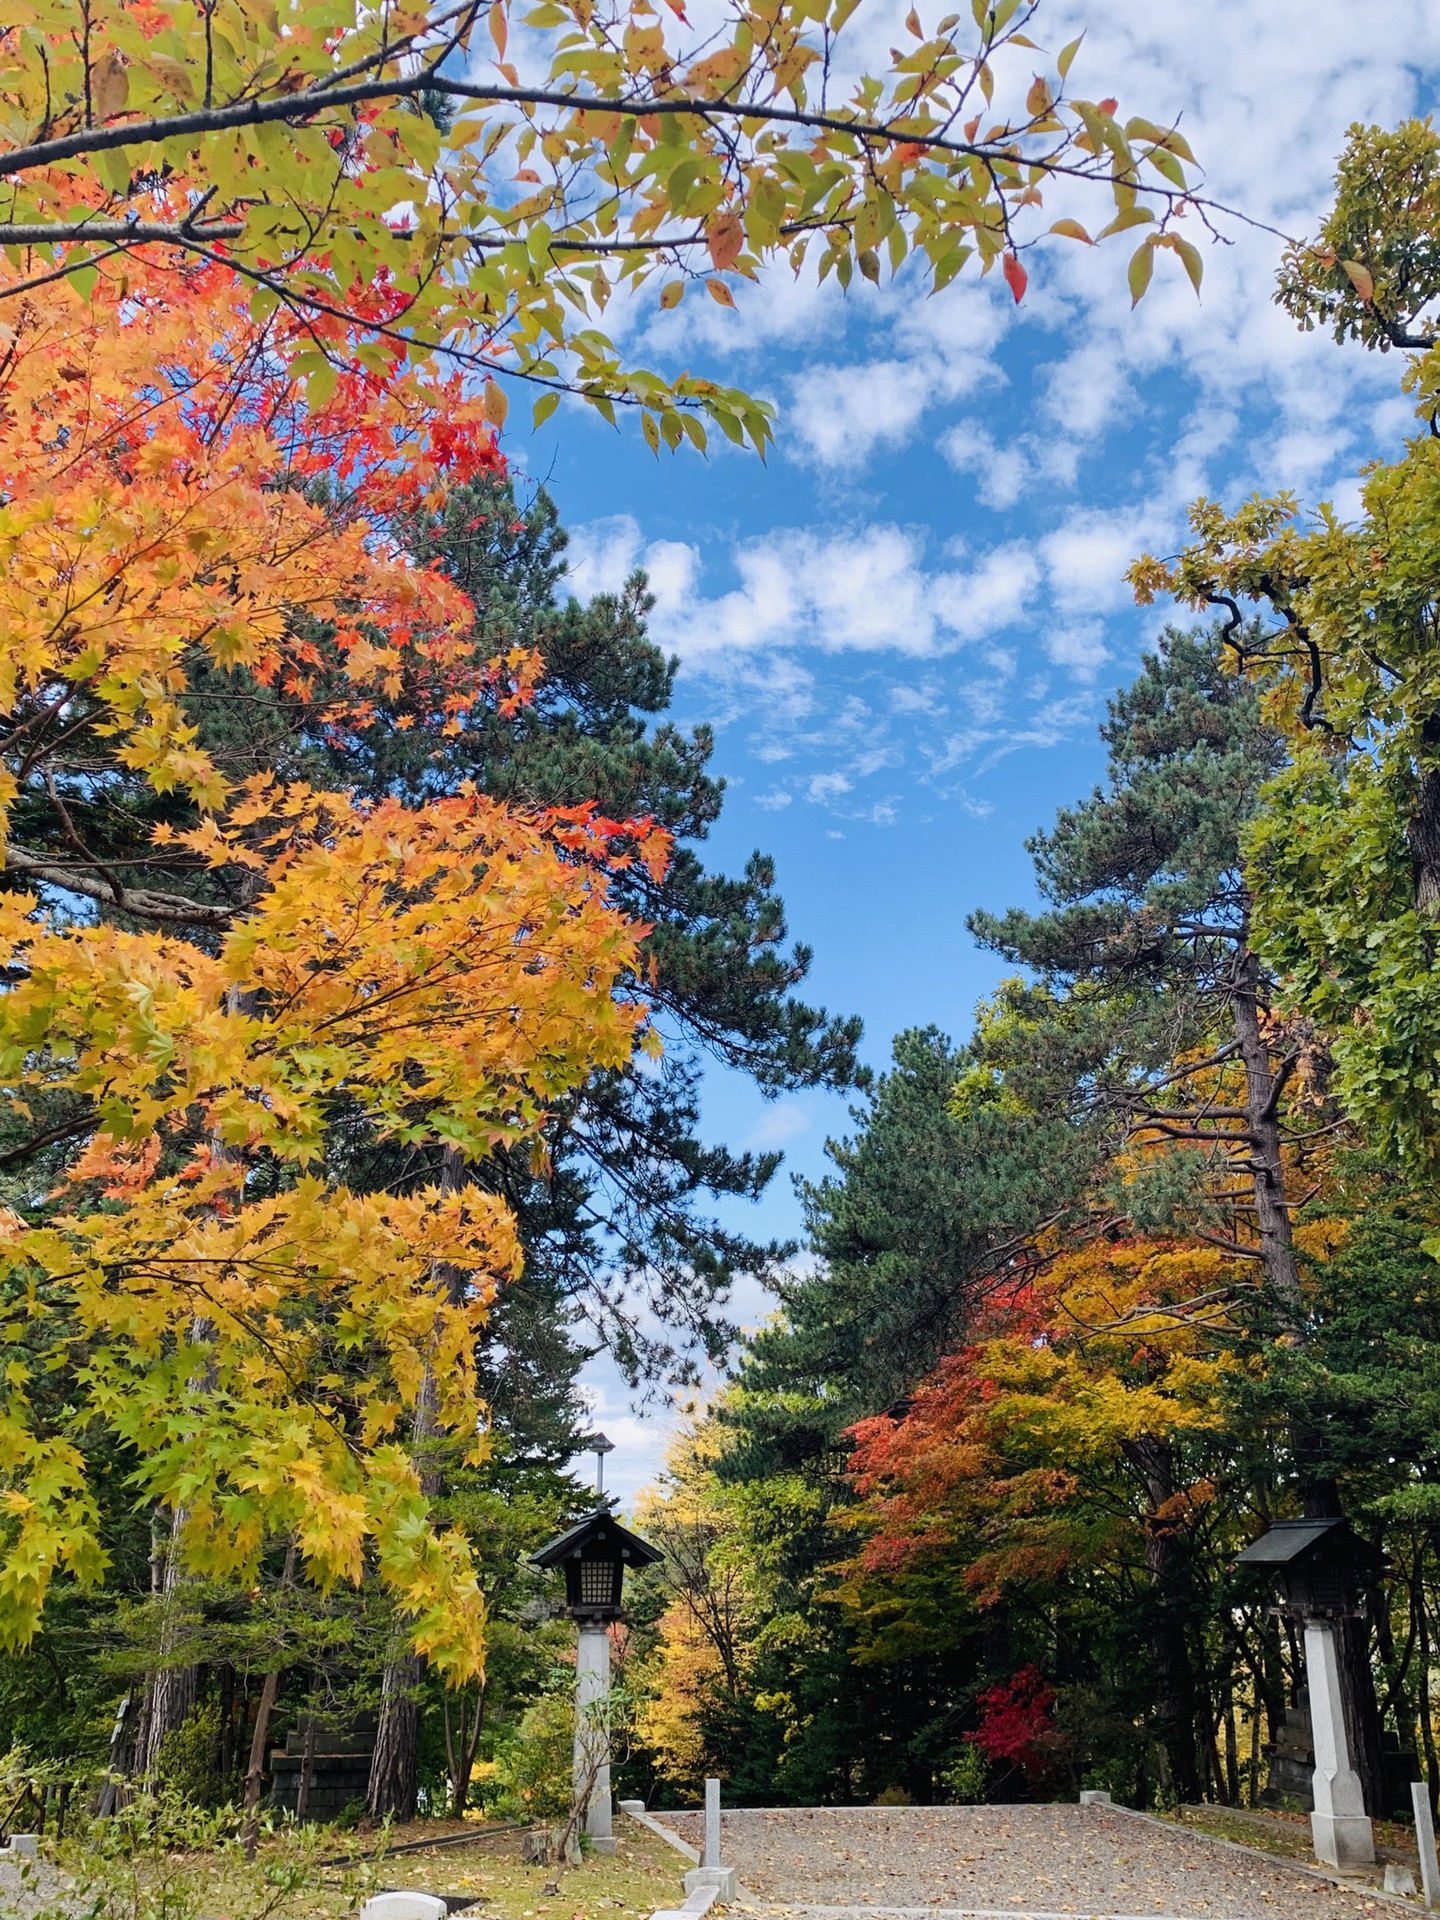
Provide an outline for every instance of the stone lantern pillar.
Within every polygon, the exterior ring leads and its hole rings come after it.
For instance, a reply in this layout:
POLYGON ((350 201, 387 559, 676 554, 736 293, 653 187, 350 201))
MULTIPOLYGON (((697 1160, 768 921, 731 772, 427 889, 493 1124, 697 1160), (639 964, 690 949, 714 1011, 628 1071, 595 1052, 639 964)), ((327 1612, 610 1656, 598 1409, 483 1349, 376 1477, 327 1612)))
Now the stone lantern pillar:
POLYGON ((1338 1518, 1279 1522, 1237 1556, 1237 1563, 1267 1568, 1281 1580, 1284 1608, 1303 1628, 1314 1757, 1312 1839, 1317 1859, 1341 1870, 1375 1863, 1373 1829, 1366 1811, 1344 1704, 1337 1622, 1357 1612, 1359 1578, 1377 1574, 1384 1564, 1381 1555, 1354 1534, 1345 1520, 1338 1518))
POLYGON ((664 1556, 614 1518, 609 1499, 603 1493, 603 1458, 612 1444, 597 1435, 597 1506, 593 1512, 532 1556, 532 1565, 565 1571, 567 1611, 578 1627, 574 1783, 576 1798, 586 1800, 583 1830, 600 1852, 614 1852, 609 1769, 609 1736, 602 1705, 610 1691, 610 1626, 623 1618, 624 1569, 658 1563, 664 1556))

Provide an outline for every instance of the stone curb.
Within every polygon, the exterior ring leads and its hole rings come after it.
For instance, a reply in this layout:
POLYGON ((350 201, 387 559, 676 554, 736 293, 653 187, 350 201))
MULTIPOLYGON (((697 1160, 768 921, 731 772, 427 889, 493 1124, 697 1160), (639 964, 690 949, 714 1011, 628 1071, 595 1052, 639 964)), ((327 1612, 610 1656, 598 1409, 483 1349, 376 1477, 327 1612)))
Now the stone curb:
POLYGON ((693 1865, 698 1866, 702 1856, 677 1834, 665 1826, 638 1803, 621 1802, 620 1811, 663 1840, 693 1865))
POLYGON ((688 1895, 683 1905, 679 1908, 655 1910, 650 1920, 700 1920, 717 1900, 718 1888, 712 1885, 698 1889, 688 1895))
POLYGON ((1410 1913, 1427 1911, 1420 1903, 1370 1886, 1353 1878, 1332 1873, 1257 1847, 1250 1847, 1113 1802, 1103 1804, 1103 1809, 1156 1827, 1169 1834, 1179 1834, 1195 1842, 1236 1852, 1250 1859, 1261 1857, 1272 1864, 1336 1887, 1368 1900, 1375 1900, 1410 1913))
POLYGON ((1152 1911, 1140 1916, 1074 1909, 1066 1910, 1004 1908, 894 1907, 822 1906, 807 1904, 754 1909, 741 1907, 735 1911, 787 1916, 785 1920, 1196 1920, 1195 1916, 1169 1915, 1152 1911))
MULTIPOLYGON (((678 1835, 646 1811, 640 1803, 620 1802, 621 1812, 660 1838, 698 1868, 702 1856, 678 1835)), ((720 1897, 720 1885, 712 1884, 707 1886, 696 1886, 679 1908, 654 1910, 650 1920, 699 1920, 720 1897)), ((735 1899, 742 1902, 749 1899, 744 1887, 735 1882, 735 1899)))

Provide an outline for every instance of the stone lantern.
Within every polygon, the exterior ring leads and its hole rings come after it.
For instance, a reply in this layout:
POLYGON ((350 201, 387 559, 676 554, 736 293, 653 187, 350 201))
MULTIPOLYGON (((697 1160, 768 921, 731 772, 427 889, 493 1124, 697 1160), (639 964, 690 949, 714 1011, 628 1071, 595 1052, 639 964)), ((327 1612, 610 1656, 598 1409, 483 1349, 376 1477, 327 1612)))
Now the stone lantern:
POLYGON ((594 1709, 610 1693, 610 1624, 623 1618, 623 1585, 625 1570, 658 1563, 664 1556, 616 1520, 602 1491, 603 1457, 612 1445, 599 1435, 596 1510, 531 1556, 532 1564, 545 1569, 563 1569, 566 1585, 566 1610, 578 1625, 574 1778, 576 1794, 588 1798, 583 1827, 598 1852, 614 1852, 609 1773, 608 1732, 594 1721, 594 1709))
POLYGON ((1354 1761, 1344 1707, 1337 1623, 1358 1612, 1359 1585, 1383 1570, 1383 1556, 1353 1533, 1345 1519, 1332 1518, 1279 1521, 1237 1556, 1237 1564, 1266 1568, 1277 1577, 1283 1594, 1283 1609, 1303 1625, 1314 1756, 1312 1832, 1316 1857, 1339 1869, 1371 1864, 1375 1861, 1373 1829, 1364 1809, 1363 1791, 1354 1761))

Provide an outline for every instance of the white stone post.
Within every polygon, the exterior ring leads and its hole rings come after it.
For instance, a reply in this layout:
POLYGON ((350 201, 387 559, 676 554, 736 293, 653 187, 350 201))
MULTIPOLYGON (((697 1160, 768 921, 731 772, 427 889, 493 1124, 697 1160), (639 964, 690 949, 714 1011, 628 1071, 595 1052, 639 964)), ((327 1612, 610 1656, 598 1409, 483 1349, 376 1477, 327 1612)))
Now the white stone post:
POLYGON ((580 1623, 577 1652, 576 1725, 574 1748, 574 1791, 580 1796, 597 1757, 602 1761, 594 1775, 582 1828, 599 1853, 613 1853, 615 1849, 612 1827, 608 1726, 592 1711, 610 1692, 610 1642, 607 1627, 601 1624, 580 1623))
POLYGON ((705 1782, 704 1834, 702 1866, 708 1869, 718 1869, 721 1865, 721 1837, 720 1782, 717 1778, 707 1778, 705 1782))
POLYGON ((1427 1783, 1414 1781, 1411 1787, 1422 1887, 1426 1906, 1431 1909, 1440 1908, 1440 1863, 1437 1859, 1436 1838, 1427 1783))
POLYGON ((1316 1857, 1339 1870, 1375 1863, 1372 1825, 1364 1810, 1361 1782, 1352 1762, 1344 1714, 1338 1646, 1333 1622, 1312 1618, 1305 1621, 1305 1653, 1315 1761, 1313 1793, 1312 1834, 1316 1857))
POLYGON ((705 1784, 703 1850, 700 1866, 686 1873, 683 1879, 687 1896, 708 1889, 714 1889, 717 1897, 723 1901, 732 1901, 738 1896, 738 1877, 735 1869, 721 1866, 721 1824, 720 1781, 716 1778, 707 1778, 705 1784))

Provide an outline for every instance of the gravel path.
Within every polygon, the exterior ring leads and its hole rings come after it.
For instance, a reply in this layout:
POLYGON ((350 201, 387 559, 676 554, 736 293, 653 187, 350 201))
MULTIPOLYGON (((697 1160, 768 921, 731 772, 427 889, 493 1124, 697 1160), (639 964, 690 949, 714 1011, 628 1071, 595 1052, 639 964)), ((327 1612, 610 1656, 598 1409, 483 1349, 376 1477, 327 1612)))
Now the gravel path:
MULTIPOLYGON (((867 1920, 922 1910, 926 1920, 962 1914, 1117 1920, 1351 1920, 1396 1915, 1400 1902, 1334 1884, 1249 1851, 1109 1809, 1056 1806, 737 1810, 723 1814, 724 1864, 735 1866, 752 1902, 813 1920, 840 1920, 868 1908, 867 1920)), ((701 1816, 689 1813, 657 1816, 694 1845, 701 1841, 701 1816)))
POLYGON ((65 1883, 52 1867, 36 1858, 23 1862, 0 1860, 0 1915, 5 1920, 27 1920, 45 1908, 53 1909, 62 1894, 65 1883))

